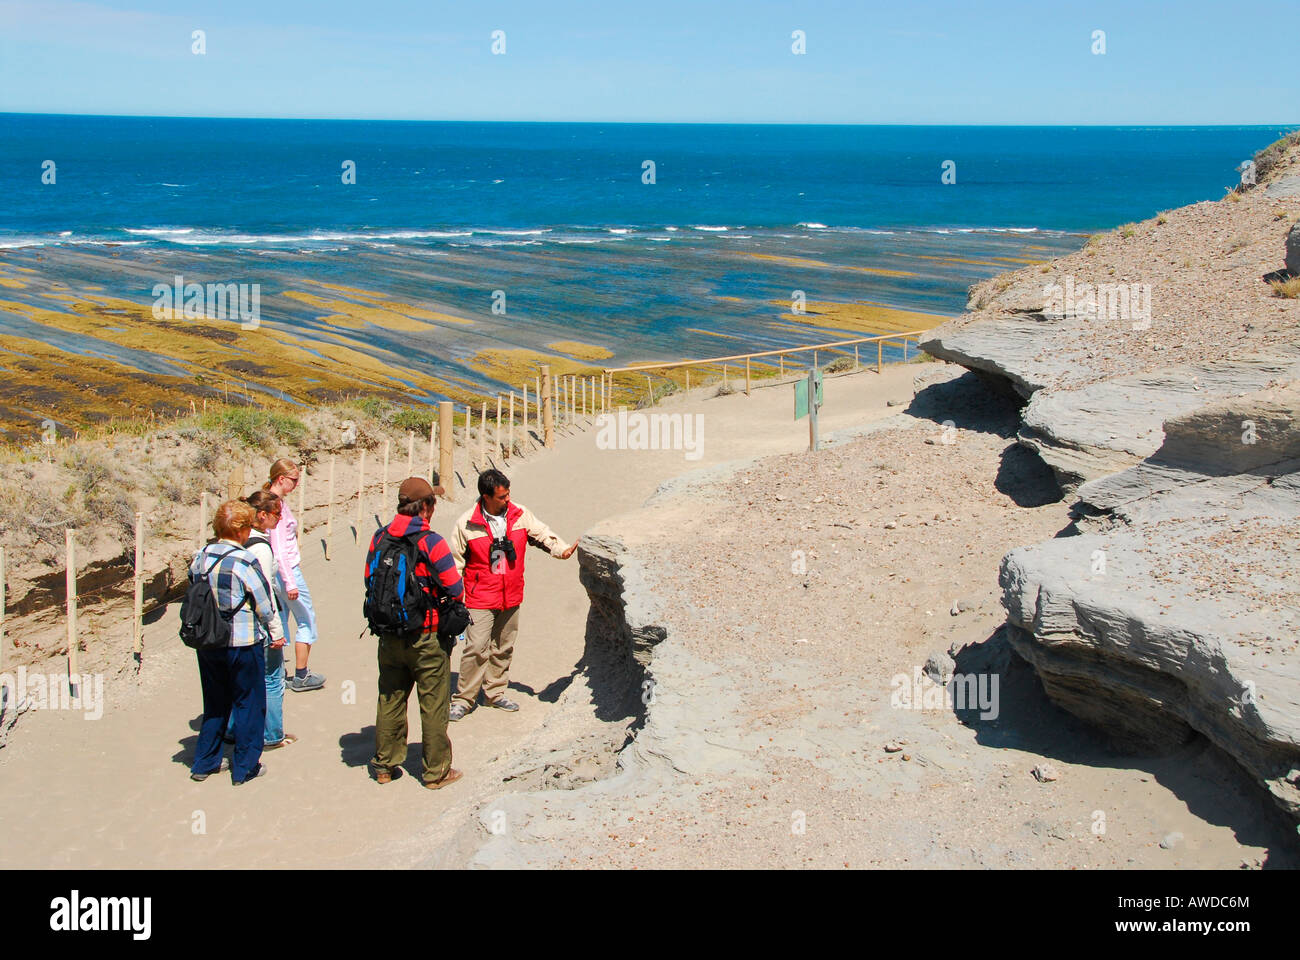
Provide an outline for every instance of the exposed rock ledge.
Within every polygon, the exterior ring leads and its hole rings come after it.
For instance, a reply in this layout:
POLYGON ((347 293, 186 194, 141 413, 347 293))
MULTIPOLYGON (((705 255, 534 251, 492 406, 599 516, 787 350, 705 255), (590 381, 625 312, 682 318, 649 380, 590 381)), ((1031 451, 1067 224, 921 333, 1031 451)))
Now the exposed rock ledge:
POLYGON ((936 330, 921 348, 1009 387, 1026 400, 1018 439, 1051 466, 1064 491, 1077 493, 1082 534, 1014 550, 1003 559, 1000 576, 1012 646, 1036 668, 1050 696, 1067 709, 1125 740, 1164 745, 1202 734, 1236 758, 1293 819, 1300 820, 1300 588, 1300 396, 1293 383, 1300 379, 1300 302, 1274 295, 1269 283, 1296 271, 1300 136, 1291 136, 1258 155, 1260 184, 1219 201, 1192 205, 1093 239, 1078 254, 992 279, 972 289, 967 315, 936 330))
POLYGON ((1295 385, 1218 403, 1167 422, 1165 442, 1155 455, 1127 471, 1084 485, 1079 492, 1082 505, 1109 515, 1085 524, 1096 531, 1013 550, 1004 558, 1000 574, 1013 648, 1036 668, 1049 695, 1067 709, 1126 740, 1165 746, 1201 733, 1232 756, 1267 789, 1290 816, 1300 821, 1300 648, 1296 639, 1300 616, 1300 537, 1300 390, 1295 385))

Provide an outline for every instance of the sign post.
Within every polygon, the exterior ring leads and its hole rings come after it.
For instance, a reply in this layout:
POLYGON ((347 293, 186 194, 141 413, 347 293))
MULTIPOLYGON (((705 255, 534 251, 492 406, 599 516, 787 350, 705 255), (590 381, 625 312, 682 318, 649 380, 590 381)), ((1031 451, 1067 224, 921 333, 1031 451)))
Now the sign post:
POLYGON ((819 450, 818 411, 823 402, 823 383, 821 371, 814 367, 809 370, 807 377, 795 383, 795 407, 794 416, 797 421, 805 416, 809 418, 809 450, 814 451, 819 450))

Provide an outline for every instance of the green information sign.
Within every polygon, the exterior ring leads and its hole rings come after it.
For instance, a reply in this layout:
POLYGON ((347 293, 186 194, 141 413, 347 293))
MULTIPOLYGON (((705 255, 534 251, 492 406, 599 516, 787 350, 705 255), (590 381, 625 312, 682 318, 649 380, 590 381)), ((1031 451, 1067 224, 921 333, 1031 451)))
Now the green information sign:
MULTIPOLYGON (((808 403, 809 389, 809 377, 795 383, 795 408, 794 417, 797 421, 809 415, 808 403)), ((812 378, 815 378, 815 402, 817 407, 822 406, 824 401, 823 394, 823 383, 821 371, 817 370, 812 373, 812 378)))

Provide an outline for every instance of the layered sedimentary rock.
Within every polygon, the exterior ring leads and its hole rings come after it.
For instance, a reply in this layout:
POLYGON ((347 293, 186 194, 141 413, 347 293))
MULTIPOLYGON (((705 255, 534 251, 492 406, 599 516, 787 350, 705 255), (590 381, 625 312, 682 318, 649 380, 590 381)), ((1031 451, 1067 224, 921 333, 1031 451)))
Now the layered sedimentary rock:
POLYGON ((1288 813, 1300 821, 1300 536, 1300 388, 1293 385, 1209 405, 1165 423, 1165 443, 1138 466, 1080 487, 1080 505, 1101 515, 1084 526, 1091 532, 1014 550, 1004 558, 1000 574, 1013 648, 1036 667, 1050 696, 1063 706, 1124 739, 1147 745, 1167 745, 1200 733, 1221 747, 1258 779, 1288 813))
POLYGON ((1082 252, 1041 268, 1018 271, 973 289, 969 315, 936 331, 922 349, 1004 382, 1026 399, 1019 438, 1052 468, 1063 488, 1076 495, 1080 534, 1017 549, 1005 556, 999 573, 1012 645, 1038 672, 1049 695, 1065 708, 1129 742, 1160 747, 1202 734, 1233 757, 1300 821, 1300 536, 1300 348, 1295 344, 1300 312, 1295 301, 1273 295, 1267 280, 1300 267, 1297 232, 1288 222, 1295 197, 1287 186, 1300 172, 1300 144, 1281 144, 1258 187, 1218 203, 1194 205, 1092 240, 1082 252), (1127 313, 1118 294, 1118 285, 1130 285, 1127 313))

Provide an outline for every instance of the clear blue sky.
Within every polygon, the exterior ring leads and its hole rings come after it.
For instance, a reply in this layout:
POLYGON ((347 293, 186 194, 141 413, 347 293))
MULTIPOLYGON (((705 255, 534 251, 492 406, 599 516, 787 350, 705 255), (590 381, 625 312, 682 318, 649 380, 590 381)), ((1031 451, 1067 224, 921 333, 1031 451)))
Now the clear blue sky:
POLYGON ((1296 0, 1225 5, 1221 0, 1074 2, 807 0, 798 3, 754 0, 303 0, 0 0, 0 111, 163 115, 518 120, 915 123, 1293 123, 1300 119, 1300 82, 1295 53, 1296 0), (206 56, 191 53, 191 32, 206 30, 206 56), (491 54, 491 32, 506 31, 506 55, 491 54), (807 54, 791 53, 791 32, 805 30, 807 54), (1106 31, 1106 55, 1092 54, 1092 32, 1106 31))

